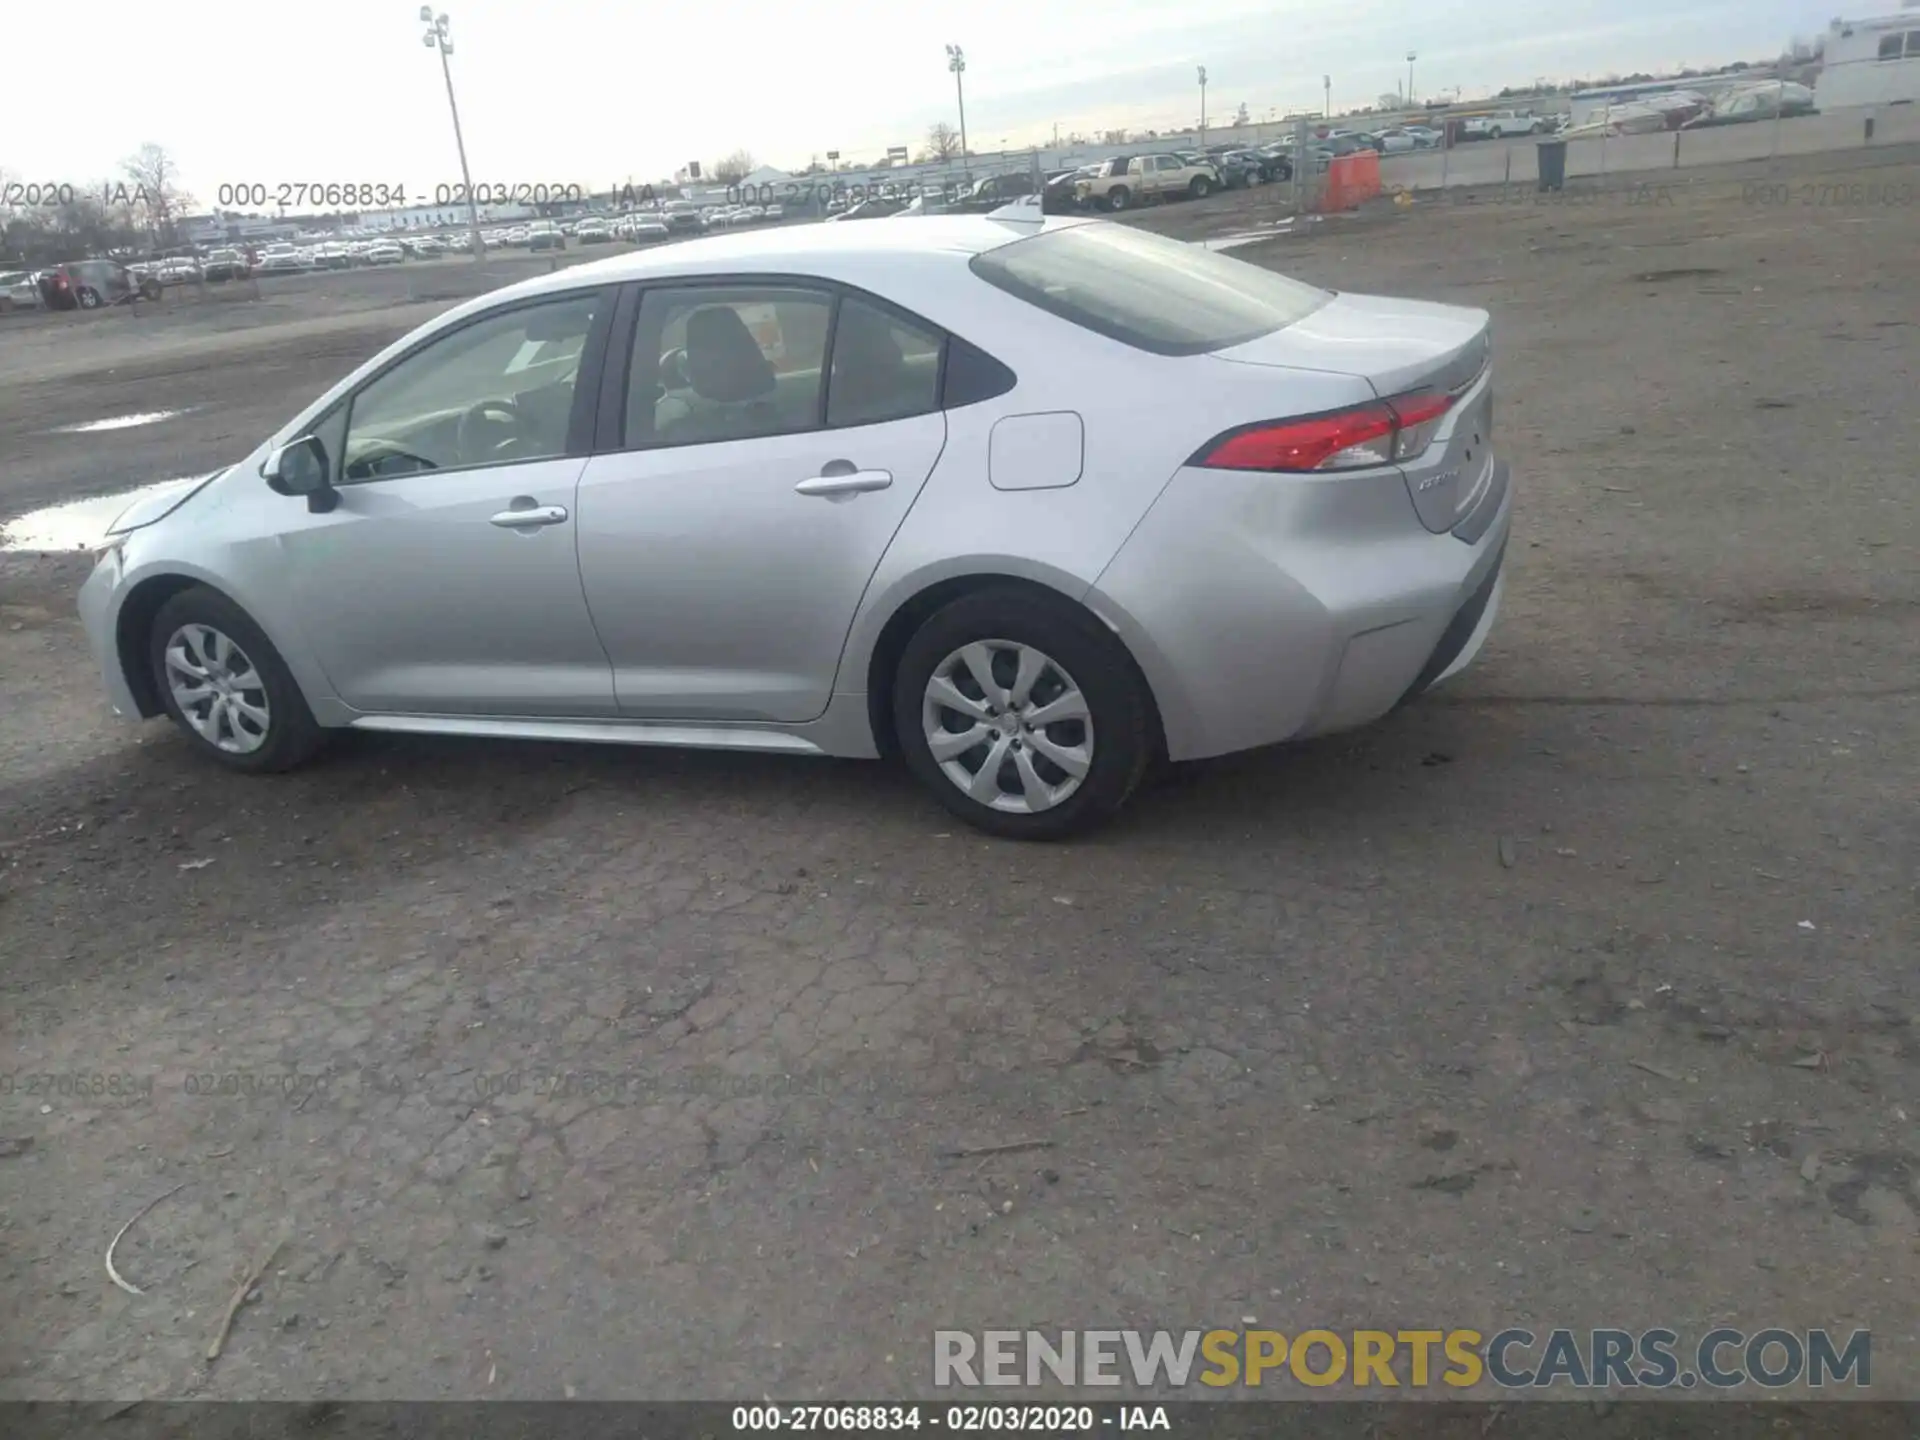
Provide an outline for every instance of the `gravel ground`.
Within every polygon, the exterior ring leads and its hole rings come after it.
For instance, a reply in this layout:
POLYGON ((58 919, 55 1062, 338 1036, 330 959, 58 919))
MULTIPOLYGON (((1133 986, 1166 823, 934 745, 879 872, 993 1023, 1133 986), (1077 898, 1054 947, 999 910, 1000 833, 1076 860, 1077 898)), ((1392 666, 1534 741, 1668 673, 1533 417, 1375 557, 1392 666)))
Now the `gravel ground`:
MULTIPOLYGON (((1666 200, 1390 204, 1240 252, 1321 283, 1482 304, 1495 311, 1501 442, 1522 483, 1506 610, 1479 665, 1450 688, 1366 732, 1185 771, 1140 797, 1114 829, 1070 847, 1006 847, 956 829, 898 773, 852 762, 355 737, 305 773, 250 781, 200 765, 168 731, 109 719, 71 609, 83 559, 0 557, 0 1284, 0 1398, 885 1396, 927 1393, 935 1327, 1473 1326, 1873 1327, 1875 1394, 1920 1396, 1920 1003, 1915 1000, 1920 628, 1915 479, 1919 253, 1911 205, 1745 205, 1737 174, 1676 184, 1666 200), (203 1358, 238 1281, 282 1240, 216 1363, 203 1358), (108 1240, 157 1196, 114 1253, 132 1296, 102 1274, 108 1240)), ((418 316, 415 308, 298 317, 217 339, 183 324, 85 367, 0 388, 0 512, 215 464, 418 316), (74 416, 191 405, 163 426, 91 437, 43 433, 74 416)), ((1259 195, 1150 212, 1142 223, 1203 235, 1259 220, 1259 195)), ((1913 187, 1916 165, 1885 157, 1867 175, 1913 187)))

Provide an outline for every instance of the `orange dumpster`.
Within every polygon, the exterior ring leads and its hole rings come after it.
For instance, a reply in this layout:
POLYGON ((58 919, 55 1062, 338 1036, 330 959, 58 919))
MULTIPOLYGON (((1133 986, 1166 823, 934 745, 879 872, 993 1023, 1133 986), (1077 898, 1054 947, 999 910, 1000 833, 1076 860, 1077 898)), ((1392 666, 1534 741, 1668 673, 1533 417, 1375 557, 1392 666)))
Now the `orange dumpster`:
POLYGON ((1335 158, 1331 161, 1326 177, 1326 192, 1323 210, 1329 214, 1355 209, 1367 200, 1377 197, 1382 190, 1378 152, 1368 149, 1335 158))

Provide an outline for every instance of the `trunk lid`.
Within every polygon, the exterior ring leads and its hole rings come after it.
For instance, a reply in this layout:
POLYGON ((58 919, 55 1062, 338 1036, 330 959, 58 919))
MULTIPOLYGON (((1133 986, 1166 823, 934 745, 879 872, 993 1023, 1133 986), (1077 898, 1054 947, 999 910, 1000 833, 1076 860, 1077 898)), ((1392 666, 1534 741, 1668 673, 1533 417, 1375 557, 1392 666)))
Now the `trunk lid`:
POLYGON ((1414 300, 1337 293, 1328 304, 1290 325, 1234 347, 1214 352, 1215 358, 1233 362, 1355 375, 1368 379, 1382 397, 1431 386, 1451 390, 1483 369, 1489 352, 1490 316, 1485 310, 1414 300))
POLYGON ((1427 529, 1443 533, 1458 524, 1491 479, 1492 468, 1491 316, 1485 310, 1416 300, 1337 293, 1327 304, 1297 322, 1239 345, 1213 352, 1215 359, 1237 364, 1363 377, 1383 400, 1417 391, 1438 391, 1459 397, 1425 453, 1400 464, 1416 512, 1427 529))

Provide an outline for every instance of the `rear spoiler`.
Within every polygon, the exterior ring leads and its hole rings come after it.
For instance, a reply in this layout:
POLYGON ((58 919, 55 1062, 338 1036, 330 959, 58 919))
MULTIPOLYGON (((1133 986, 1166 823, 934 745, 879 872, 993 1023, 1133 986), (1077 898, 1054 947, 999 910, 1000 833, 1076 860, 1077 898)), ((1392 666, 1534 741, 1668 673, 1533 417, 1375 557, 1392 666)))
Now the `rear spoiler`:
POLYGON ((1042 196, 1037 193, 1015 199, 989 212, 986 218, 997 221, 1020 224, 1043 225, 1045 221, 1042 196))

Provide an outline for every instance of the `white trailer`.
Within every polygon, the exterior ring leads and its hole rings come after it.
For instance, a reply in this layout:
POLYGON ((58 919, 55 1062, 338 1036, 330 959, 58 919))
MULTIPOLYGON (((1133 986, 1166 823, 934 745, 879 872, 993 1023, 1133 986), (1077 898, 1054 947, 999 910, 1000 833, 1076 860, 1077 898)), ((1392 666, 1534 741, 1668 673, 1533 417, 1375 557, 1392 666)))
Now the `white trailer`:
POLYGON ((1900 13, 1859 20, 1834 20, 1824 41, 1823 67, 1815 86, 1816 104, 1823 110, 1920 102, 1920 7, 1911 3, 1900 13))

